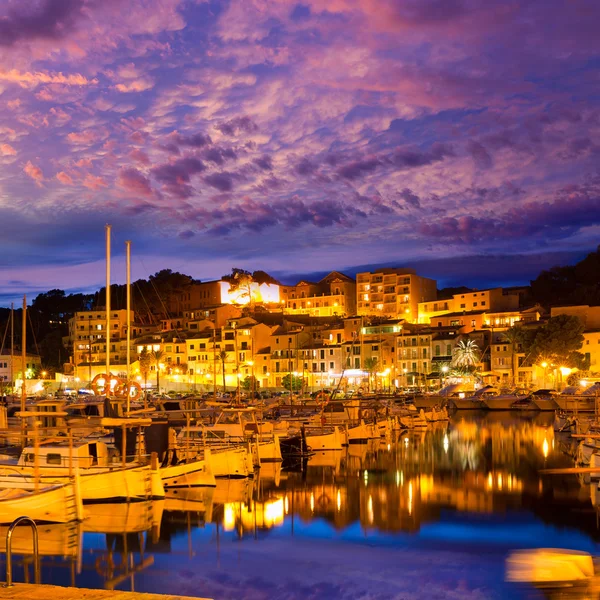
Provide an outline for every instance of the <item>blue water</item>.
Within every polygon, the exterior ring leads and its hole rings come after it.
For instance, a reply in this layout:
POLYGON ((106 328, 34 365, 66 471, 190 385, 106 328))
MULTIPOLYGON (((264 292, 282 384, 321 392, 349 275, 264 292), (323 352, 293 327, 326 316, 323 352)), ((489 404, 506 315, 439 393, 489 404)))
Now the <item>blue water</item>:
MULTIPOLYGON (((253 481, 222 481, 214 492, 199 492, 158 503, 114 507, 69 530, 62 525, 46 531, 47 547, 54 540, 54 556, 43 557, 43 583, 176 594, 219 599, 391 599, 460 599, 539 598, 537 591, 505 582, 505 560, 512 550, 543 547, 571 548, 599 554, 600 533, 593 498, 595 489, 575 476, 540 476, 539 468, 572 465, 570 441, 556 438, 546 417, 524 421, 509 416, 455 419, 449 426, 334 453, 320 453, 305 465, 289 471, 268 467, 253 481), (80 549, 55 540, 83 540, 80 549)), ((17 567, 14 578, 23 580, 23 569, 17 567)))

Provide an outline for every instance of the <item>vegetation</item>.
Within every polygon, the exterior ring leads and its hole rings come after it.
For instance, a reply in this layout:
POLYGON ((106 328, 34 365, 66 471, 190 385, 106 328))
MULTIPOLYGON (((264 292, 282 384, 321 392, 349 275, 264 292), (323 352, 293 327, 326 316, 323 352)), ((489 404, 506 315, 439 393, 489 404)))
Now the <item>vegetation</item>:
POLYGON ((571 304, 600 305, 600 279, 598 275, 600 271, 600 245, 596 250, 573 266, 556 267, 542 271, 538 277, 531 282, 531 296, 534 301, 546 306, 552 305, 571 304))
POLYGON ((373 378, 378 368, 378 361, 377 357, 367 357, 364 362, 364 367, 368 374, 368 390, 371 391, 373 386, 372 385, 373 378))
POLYGON ((155 365, 156 371, 157 393, 160 391, 160 385, 159 387, 160 379, 160 363, 164 355, 164 352, 160 350, 156 350, 151 352, 151 358, 155 365))
POLYGON ((222 371, 223 393, 227 392, 226 391, 226 363, 228 359, 229 355, 225 350, 221 350, 217 355, 217 358, 221 361, 222 371))
POLYGON ((529 343, 528 351, 532 362, 538 362, 545 361, 554 365, 581 369, 586 368, 584 355, 579 351, 584 341, 583 335, 584 325, 578 317, 567 315, 558 315, 549 319, 547 323, 536 330, 533 338, 529 343))
POLYGON ((473 340, 467 338, 458 342, 453 351, 452 365, 455 370, 464 374, 469 374, 474 372, 481 358, 481 353, 477 343, 473 340))
POLYGON ((287 390, 294 392, 299 391, 303 389, 304 381, 302 376, 296 376, 292 374, 286 374, 282 379, 282 386, 287 390))

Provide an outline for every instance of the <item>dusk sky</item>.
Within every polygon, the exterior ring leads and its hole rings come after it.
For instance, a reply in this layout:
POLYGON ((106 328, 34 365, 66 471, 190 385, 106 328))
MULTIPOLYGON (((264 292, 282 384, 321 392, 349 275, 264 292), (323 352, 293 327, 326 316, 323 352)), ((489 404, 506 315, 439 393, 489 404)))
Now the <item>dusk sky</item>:
POLYGON ((167 267, 209 281, 235 268, 262 269, 293 284, 295 276, 336 269, 351 273, 361 265, 411 266, 443 285, 484 285, 526 283, 543 268, 572 263, 596 248, 600 239, 600 2, 593 0, 259 0, 219 1, 169 0, 1 0, 0 15, 0 306, 27 292, 30 299, 46 289, 93 290, 104 284, 104 224, 113 224, 113 282, 124 283, 124 240, 131 239, 134 280, 167 267))

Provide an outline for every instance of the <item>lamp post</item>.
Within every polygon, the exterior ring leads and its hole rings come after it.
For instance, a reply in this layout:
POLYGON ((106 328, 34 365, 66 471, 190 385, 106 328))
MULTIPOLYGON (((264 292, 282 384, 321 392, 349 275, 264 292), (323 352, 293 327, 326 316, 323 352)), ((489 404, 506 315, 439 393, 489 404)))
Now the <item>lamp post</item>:
POLYGON ((544 361, 544 362, 541 363, 541 365, 543 369, 543 389, 547 388, 546 387, 546 370, 548 366, 548 363, 544 361))

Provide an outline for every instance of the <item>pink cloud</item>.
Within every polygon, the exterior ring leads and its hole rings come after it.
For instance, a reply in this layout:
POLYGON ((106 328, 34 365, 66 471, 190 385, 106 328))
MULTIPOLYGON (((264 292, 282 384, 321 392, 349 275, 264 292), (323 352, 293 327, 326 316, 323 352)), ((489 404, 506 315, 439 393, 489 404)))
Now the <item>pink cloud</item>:
POLYGON ((73 181, 71 177, 66 173, 63 171, 56 173, 56 179, 62 183, 66 185, 73 185, 73 181))
POLYGON ((69 142, 80 145, 89 145, 93 143, 97 140, 97 135, 90 130, 86 131, 78 132, 72 132, 67 135, 67 138, 69 142))
POLYGON ((101 177, 92 175, 93 174, 87 174, 83 182, 84 186, 92 190, 98 190, 108 185, 105 180, 101 177))
POLYGON ((125 83, 117 84, 115 87, 116 90, 123 93, 140 92, 148 90, 154 88, 154 81, 148 77, 145 77, 125 83))
POLYGON ((139 149, 135 149, 130 152, 129 156, 131 159, 144 165, 150 165, 150 160, 147 154, 143 151, 139 149))
POLYGON ((15 155, 17 154, 16 150, 10 145, 5 143, 4 144, 0 144, 0 154, 3 156, 15 155))
POLYGON ((31 161, 28 161, 25 166, 23 170, 27 175, 35 181, 37 185, 41 187, 44 180, 44 176, 42 170, 38 167, 34 165, 31 161))
POLYGON ((118 185, 121 187, 132 193, 148 197, 154 195, 149 180, 144 175, 134 168, 123 169, 119 174, 118 185))
POLYGON ((94 85, 98 83, 97 79, 90 80, 81 74, 75 74, 65 75, 61 72, 57 73, 31 72, 21 72, 15 69, 7 71, 0 70, 0 81, 6 81, 19 84, 23 87, 34 87, 42 83, 57 83, 69 85, 81 86, 94 85))
POLYGON ((21 103, 21 100, 18 98, 7 102, 7 107, 12 110, 14 110, 20 107, 21 103))

